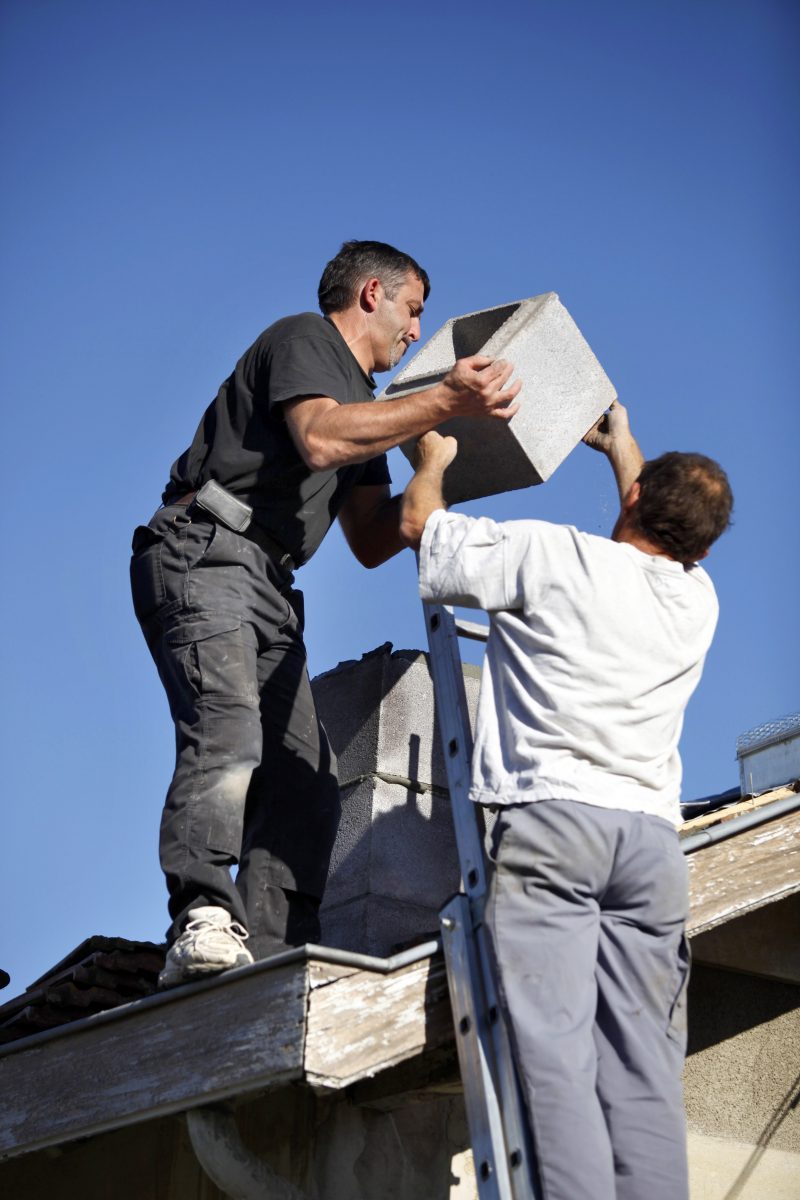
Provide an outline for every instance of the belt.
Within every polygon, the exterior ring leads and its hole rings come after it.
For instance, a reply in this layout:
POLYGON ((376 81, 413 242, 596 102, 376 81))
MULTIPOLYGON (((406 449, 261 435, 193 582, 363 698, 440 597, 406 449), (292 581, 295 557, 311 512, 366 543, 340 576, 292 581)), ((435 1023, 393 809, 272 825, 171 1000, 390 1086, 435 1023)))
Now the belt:
MULTIPOLYGON (((272 537, 263 527, 252 519, 246 530, 241 532, 240 536, 246 537, 260 547, 275 564, 292 574, 297 569, 292 557, 277 540, 272 537)), ((169 504, 189 507, 198 493, 195 490, 179 498, 169 501, 169 504)), ((200 508, 204 515, 213 520, 218 520, 214 515, 204 508, 200 508)))

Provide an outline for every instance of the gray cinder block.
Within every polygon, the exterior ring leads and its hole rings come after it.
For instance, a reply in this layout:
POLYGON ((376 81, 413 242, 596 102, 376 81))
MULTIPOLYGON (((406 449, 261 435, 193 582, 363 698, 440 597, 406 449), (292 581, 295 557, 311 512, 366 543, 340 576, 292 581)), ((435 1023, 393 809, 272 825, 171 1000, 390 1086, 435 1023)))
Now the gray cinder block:
MULTIPOLYGON (((454 418, 438 427, 440 433, 457 437, 460 451, 444 477, 445 500, 453 503, 545 482, 616 397, 615 389, 556 293, 550 293, 453 318, 438 330, 377 399, 387 401, 433 386, 451 369, 457 359, 477 354, 506 359, 515 365, 515 378, 521 380, 520 409, 508 423, 492 418, 454 418)), ((413 452, 413 441, 401 447, 410 459, 413 452)))
MULTIPOLYGON (((399 945, 438 930, 438 911, 458 888, 460 877, 445 770, 435 719, 432 682, 426 654, 412 650, 394 652, 388 643, 357 661, 345 663, 312 681, 318 710, 338 759, 342 801, 342 818, 334 847, 321 917, 324 944, 385 957, 399 945)), ((474 724, 480 675, 478 667, 465 666, 465 681, 470 715, 474 724)))
MULTIPOLYGON (((362 776, 376 771, 421 783, 447 788, 446 773, 434 711, 433 689, 427 655, 418 650, 393 651, 389 642, 357 660, 341 663, 336 668, 315 678, 312 685, 317 708, 338 761, 339 780, 343 787, 362 776)), ((471 717, 474 723, 480 680, 480 668, 465 664, 465 684, 471 717)))
POLYGON ((368 894, 334 905, 325 902, 320 912, 322 944, 333 948, 385 958, 412 944, 438 936, 439 929, 438 909, 397 901, 380 896, 368 894))
POLYGON ((435 912, 460 885, 449 798, 443 791, 418 791, 387 782, 378 776, 372 776, 342 791, 342 821, 333 853, 325 903, 338 902, 368 893, 430 908, 435 912))

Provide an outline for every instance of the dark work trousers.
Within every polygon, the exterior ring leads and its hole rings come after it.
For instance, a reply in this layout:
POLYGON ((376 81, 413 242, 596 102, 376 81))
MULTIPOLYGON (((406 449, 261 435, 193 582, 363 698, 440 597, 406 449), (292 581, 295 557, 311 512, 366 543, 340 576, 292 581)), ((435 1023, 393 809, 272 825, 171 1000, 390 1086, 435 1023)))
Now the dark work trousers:
POLYGON ((255 958, 287 946, 319 941, 318 911, 341 809, 334 761, 315 710, 302 635, 302 595, 291 588, 293 577, 275 565, 260 547, 197 510, 171 505, 158 511, 149 524, 135 530, 131 573, 134 607, 166 692, 176 732, 176 764, 161 823, 160 854, 169 892, 170 942, 179 934, 191 907, 210 904, 224 907, 249 930, 255 958), (230 869, 239 863, 235 886, 230 869))
POLYGON ((684 928, 688 907, 687 869, 675 828, 659 818, 565 800, 548 800, 500 808, 493 836, 495 865, 486 916, 532 1129, 543 1200, 684 1200, 688 1195, 685 1124, 681 1077, 685 1051, 685 992, 690 962, 684 928))

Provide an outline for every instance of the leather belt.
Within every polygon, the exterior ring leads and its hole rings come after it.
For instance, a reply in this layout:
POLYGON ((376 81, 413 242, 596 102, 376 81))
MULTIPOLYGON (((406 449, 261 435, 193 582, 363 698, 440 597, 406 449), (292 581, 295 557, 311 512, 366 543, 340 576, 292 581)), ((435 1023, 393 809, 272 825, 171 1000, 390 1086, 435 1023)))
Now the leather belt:
MULTIPOLYGON (((260 525, 255 520, 251 520, 247 529, 239 534, 257 544, 276 565, 291 573, 296 570, 296 566, 291 555, 260 525)), ((168 502, 172 505, 189 507, 197 494, 196 490, 168 502)), ((200 510, 208 519, 216 520, 213 514, 204 508, 200 510)))

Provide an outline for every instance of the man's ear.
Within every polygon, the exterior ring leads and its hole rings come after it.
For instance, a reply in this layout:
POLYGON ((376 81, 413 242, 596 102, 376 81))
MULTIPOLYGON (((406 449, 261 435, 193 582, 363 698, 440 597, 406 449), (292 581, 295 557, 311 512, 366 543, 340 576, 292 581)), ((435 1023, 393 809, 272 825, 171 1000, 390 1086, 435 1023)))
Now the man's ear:
POLYGON ((363 310, 374 313, 383 294, 383 287, 380 280, 376 277, 371 277, 365 281, 362 287, 359 298, 360 304, 363 310))
POLYGON ((695 561, 699 562, 708 557, 710 550, 706 548, 702 553, 698 555, 695 561))
POLYGON ((639 502, 641 490, 640 484, 637 479, 629 488, 622 501, 622 511, 626 513, 630 512, 635 506, 639 502))

